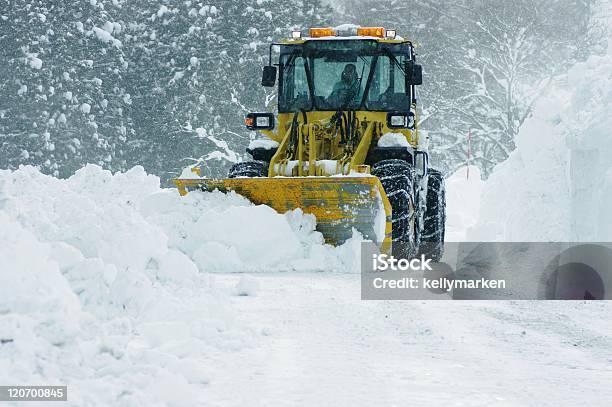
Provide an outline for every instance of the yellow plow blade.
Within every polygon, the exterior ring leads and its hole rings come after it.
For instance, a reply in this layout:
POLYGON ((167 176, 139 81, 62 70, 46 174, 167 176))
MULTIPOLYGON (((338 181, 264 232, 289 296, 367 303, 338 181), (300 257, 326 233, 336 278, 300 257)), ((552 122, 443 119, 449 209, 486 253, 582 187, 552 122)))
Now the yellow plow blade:
POLYGON ((385 250, 391 244, 391 207, 378 177, 369 177, 295 177, 208 179, 175 179, 174 182, 182 196, 194 190, 212 191, 217 189, 223 192, 234 191, 256 204, 268 205, 281 214, 300 207, 305 213, 314 214, 317 220, 317 230, 322 233, 327 243, 338 245, 351 237, 353 228, 359 231, 366 239, 382 243, 385 250), (384 214, 378 214, 382 210, 384 214))

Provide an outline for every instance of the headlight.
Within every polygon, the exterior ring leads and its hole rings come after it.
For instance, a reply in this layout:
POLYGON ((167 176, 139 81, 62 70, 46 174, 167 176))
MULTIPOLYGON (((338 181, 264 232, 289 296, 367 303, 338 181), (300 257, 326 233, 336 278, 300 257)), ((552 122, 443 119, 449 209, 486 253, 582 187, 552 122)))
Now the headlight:
POLYGON ((271 113, 249 113, 245 119, 245 124, 248 130, 272 130, 275 125, 274 115, 271 113))
POLYGON ((387 115, 387 127, 392 128, 390 129, 397 128, 414 128, 414 113, 410 112, 389 112, 387 115))

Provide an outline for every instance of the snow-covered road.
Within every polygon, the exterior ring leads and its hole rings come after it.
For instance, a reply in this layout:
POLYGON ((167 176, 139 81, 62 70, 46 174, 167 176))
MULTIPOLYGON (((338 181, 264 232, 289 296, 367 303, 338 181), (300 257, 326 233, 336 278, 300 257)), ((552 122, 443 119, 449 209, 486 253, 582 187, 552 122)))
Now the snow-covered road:
MULTIPOLYGON (((249 347, 230 354, 221 352, 213 358, 210 368, 216 373, 208 386, 204 397, 213 405, 288 406, 300 405, 323 406, 401 406, 416 405, 451 406, 610 406, 612 401, 612 327, 609 322, 610 304, 578 302, 446 302, 360 301, 359 275, 319 273, 249 274, 246 279, 259 285, 254 296, 234 296, 232 302, 245 324, 257 327, 261 332, 261 340, 249 347)), ((213 285, 218 290, 231 292, 245 274, 221 274, 214 277, 213 285)))

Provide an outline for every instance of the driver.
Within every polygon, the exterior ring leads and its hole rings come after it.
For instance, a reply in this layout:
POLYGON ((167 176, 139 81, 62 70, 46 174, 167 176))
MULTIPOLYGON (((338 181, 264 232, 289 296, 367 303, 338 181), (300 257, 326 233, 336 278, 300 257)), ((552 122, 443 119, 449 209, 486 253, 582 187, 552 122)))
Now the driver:
POLYGON ((331 93, 328 99, 333 103, 336 104, 348 105, 357 102, 360 91, 360 87, 356 67, 354 64, 347 64, 344 69, 341 75, 341 79, 335 84, 331 93))

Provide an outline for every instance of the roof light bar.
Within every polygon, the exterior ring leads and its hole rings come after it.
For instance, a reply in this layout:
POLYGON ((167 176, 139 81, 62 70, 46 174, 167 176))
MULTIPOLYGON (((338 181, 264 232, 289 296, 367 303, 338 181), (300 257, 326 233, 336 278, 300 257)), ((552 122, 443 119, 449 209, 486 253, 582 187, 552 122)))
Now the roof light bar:
POLYGON ((292 31, 291 39, 297 40, 301 38, 301 31, 294 30, 296 31, 292 31))
POLYGON ((309 31, 309 36, 312 38, 327 37, 332 36, 336 36, 336 32, 331 28, 327 27, 329 28, 310 28, 309 31))
POLYGON ((383 38, 385 35, 385 29, 382 27, 359 27, 357 30, 357 35, 360 36, 366 36, 383 38))
POLYGON ((396 35, 396 30, 386 30, 385 36, 389 39, 395 39, 396 35))

